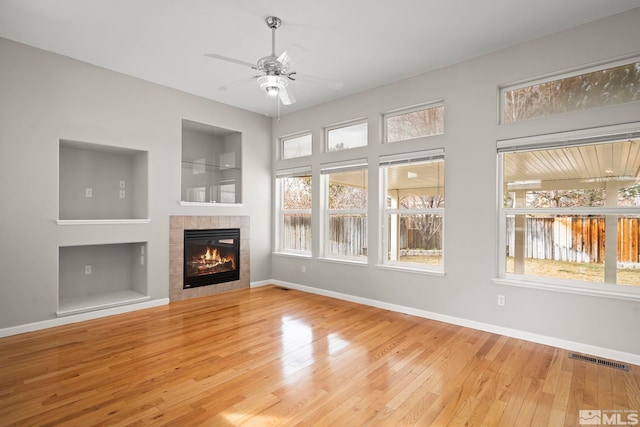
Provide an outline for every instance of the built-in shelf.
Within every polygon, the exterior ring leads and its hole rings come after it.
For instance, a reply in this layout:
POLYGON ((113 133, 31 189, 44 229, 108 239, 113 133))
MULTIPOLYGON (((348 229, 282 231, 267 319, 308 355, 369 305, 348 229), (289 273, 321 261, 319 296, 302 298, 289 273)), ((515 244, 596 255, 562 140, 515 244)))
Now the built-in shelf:
POLYGON ((125 305, 138 303, 150 300, 150 296, 131 290, 123 290, 121 291, 106 292, 101 294, 64 298, 59 300, 59 307, 57 312, 57 316, 64 316, 88 312, 125 305))
POLYGON ((242 136, 240 132, 186 120, 182 120, 182 172, 180 201, 186 203, 198 203, 202 206, 217 206, 242 204, 242 176, 241 143, 242 136))
POLYGON ((123 243, 71 246, 59 247, 58 316, 104 309, 116 306, 141 302, 149 299, 147 288, 147 242, 136 242, 134 243, 123 243))
POLYGON ((110 225, 133 224, 146 224, 150 223, 150 219, 122 219, 120 220, 58 220, 55 222, 59 225, 110 225))
POLYGON ((112 220, 135 220, 148 218, 148 155, 146 151, 67 140, 60 140, 59 149, 59 221, 112 220))

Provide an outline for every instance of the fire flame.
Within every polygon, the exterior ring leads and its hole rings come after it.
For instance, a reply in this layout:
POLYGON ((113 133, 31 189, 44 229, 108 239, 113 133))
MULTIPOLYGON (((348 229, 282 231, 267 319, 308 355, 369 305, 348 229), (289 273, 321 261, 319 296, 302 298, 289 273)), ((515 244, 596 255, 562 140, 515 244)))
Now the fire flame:
POLYGON ((200 256, 200 259, 203 264, 210 265, 216 265, 223 264, 228 262, 232 262, 232 269, 235 269, 235 257, 225 257, 221 256, 217 248, 212 249, 207 247, 206 252, 200 256))

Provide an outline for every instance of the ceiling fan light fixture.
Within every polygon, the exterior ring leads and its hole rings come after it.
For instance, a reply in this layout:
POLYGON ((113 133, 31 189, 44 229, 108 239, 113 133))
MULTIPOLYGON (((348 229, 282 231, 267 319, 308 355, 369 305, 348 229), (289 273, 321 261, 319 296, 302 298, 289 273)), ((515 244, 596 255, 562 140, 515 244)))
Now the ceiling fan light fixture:
POLYGON ((286 79, 284 79, 280 76, 270 75, 258 77, 257 81, 261 88, 261 89, 265 90, 268 95, 274 97, 279 95, 281 89, 284 89, 287 85, 286 79))
POLYGON ((267 94, 272 97, 274 97, 278 95, 279 93, 279 88, 276 86, 267 86, 266 89, 267 94))

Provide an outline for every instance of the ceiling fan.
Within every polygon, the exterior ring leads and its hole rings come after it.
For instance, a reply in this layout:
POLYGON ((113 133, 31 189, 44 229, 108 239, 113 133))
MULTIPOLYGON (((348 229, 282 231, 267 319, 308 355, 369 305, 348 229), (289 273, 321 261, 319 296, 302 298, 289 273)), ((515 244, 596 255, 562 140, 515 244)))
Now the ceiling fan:
POLYGON ((296 101, 289 87, 289 82, 298 81, 322 85, 329 88, 338 89, 342 88, 342 82, 335 80, 305 74, 301 75, 289 68, 298 60, 309 53, 298 45, 294 45, 276 57, 275 50, 275 30, 281 26, 283 20, 274 16, 268 16, 265 21, 272 32, 272 47, 271 54, 261 58, 254 64, 241 60, 211 53, 204 55, 208 57, 242 65, 261 72, 261 74, 227 84, 219 88, 219 90, 226 90, 232 87, 251 81, 256 80, 261 89, 265 90, 269 96, 279 98, 283 105, 291 105, 296 101))

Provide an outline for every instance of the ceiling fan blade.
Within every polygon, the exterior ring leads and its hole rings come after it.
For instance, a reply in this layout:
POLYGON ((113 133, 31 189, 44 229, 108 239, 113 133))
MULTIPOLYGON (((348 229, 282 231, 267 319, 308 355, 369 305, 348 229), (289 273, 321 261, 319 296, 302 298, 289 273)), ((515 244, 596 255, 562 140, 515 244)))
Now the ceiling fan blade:
POLYGON ((260 76, 253 76, 251 77, 245 78, 233 81, 222 86, 218 88, 218 90, 223 91, 250 83, 260 76))
POLYGON ((277 59, 281 63, 286 70, 292 65, 296 63, 309 54, 307 50, 300 46, 295 44, 288 47, 277 59))
POLYGON ((207 54, 204 55, 204 56, 229 62, 234 63, 256 69, 256 64, 254 64, 244 61, 232 58, 219 55, 211 53, 207 54))
POLYGON ((286 86, 280 88, 278 94, 279 98, 283 105, 290 105, 296 102, 295 98, 288 88, 286 86))
POLYGON ((338 90, 343 87, 343 82, 339 80, 326 78, 307 74, 302 74, 296 73, 293 80, 299 82, 319 85, 331 89, 338 90))

